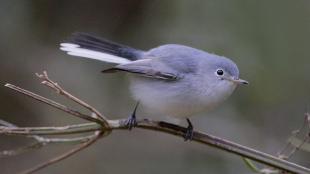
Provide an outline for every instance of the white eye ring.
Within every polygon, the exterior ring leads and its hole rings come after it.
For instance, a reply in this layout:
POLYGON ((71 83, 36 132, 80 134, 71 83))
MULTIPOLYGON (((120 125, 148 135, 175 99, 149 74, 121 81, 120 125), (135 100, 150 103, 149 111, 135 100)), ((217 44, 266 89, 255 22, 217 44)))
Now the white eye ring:
POLYGON ((224 75, 224 71, 221 69, 217 69, 215 73, 217 76, 223 76, 224 75))

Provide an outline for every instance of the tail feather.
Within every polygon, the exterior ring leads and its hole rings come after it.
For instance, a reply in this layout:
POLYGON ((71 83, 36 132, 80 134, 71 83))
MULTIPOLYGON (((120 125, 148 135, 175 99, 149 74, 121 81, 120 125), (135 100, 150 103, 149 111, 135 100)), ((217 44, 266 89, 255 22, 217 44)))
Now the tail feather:
POLYGON ((89 49, 92 50, 104 52, 114 54, 118 54, 119 50, 121 49, 130 48, 127 46, 121 45, 105 39, 85 33, 74 33, 69 39, 68 41, 79 45, 83 48, 89 49))
POLYGON ((124 63, 128 63, 135 60, 139 59, 140 55, 141 55, 142 51, 128 47, 128 46, 123 45, 112 42, 105 39, 94 36, 84 33, 74 33, 65 43, 61 43, 60 49, 67 52, 67 54, 75 56, 83 57, 108 62, 120 64, 124 63))

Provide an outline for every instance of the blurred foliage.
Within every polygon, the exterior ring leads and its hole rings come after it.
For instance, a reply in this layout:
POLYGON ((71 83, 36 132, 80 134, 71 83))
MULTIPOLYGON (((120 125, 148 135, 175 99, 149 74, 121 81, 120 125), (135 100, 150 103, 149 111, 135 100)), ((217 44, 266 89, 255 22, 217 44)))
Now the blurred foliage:
MULTIPOLYGON (((100 62, 73 58, 58 50, 58 44, 73 32, 80 31, 93 33, 124 44, 146 50, 164 43, 176 43, 188 45, 232 58, 239 66, 241 77, 250 81, 250 86, 239 88, 229 100, 215 111, 193 118, 195 128, 274 154, 278 151, 292 130, 300 124, 310 100, 309 58, 310 22, 310 0, 278 0, 274 1, 262 0, 258 1, 250 0, 217 0, 200 1, 172 0, 168 1, 132 0, 125 1, 121 0, 65 1, 58 0, 24 1, 1 0, 0 5, 0 54, 1 58, 0 69, 0 80, 2 84, 9 82, 40 93, 55 100, 57 96, 38 84, 33 73, 47 70, 52 78, 62 84, 65 88, 94 106, 111 118, 126 117, 131 111, 135 103, 131 98, 127 88, 127 81, 124 74, 102 75, 100 71, 110 65, 100 62)), ((121 132, 101 141, 94 146, 70 159, 42 171, 41 173, 163 173, 249 173, 249 170, 239 157, 228 155, 213 149, 208 149, 196 144, 185 143, 180 139, 156 133, 135 130, 129 133, 121 132)), ((0 92, 0 118, 23 126, 50 125, 63 125, 79 121, 64 114, 1 87, 0 92)), ((24 169, 61 152, 65 147, 56 146, 7 159, 0 159, 1 173, 11 173, 24 169)), ((0 148, 14 147, 26 142, 19 139, 1 136, 0 148)), ((309 167, 309 154, 297 153, 293 160, 309 167)), ((151 114, 141 108, 137 116, 143 117, 151 114)), ((57 101, 64 101, 62 97, 57 101)))

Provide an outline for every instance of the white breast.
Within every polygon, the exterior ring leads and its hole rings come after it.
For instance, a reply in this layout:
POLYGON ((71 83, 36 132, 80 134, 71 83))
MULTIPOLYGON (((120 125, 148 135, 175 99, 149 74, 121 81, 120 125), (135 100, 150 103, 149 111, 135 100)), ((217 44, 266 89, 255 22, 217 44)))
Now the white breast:
POLYGON ((235 88, 235 84, 229 82, 216 86, 205 88, 199 86, 195 86, 184 82, 170 82, 160 81, 156 80, 137 77, 131 77, 131 91, 135 99, 148 109, 151 113, 162 114, 167 116, 180 117, 189 117, 199 112, 211 110, 223 101, 233 92, 235 88))

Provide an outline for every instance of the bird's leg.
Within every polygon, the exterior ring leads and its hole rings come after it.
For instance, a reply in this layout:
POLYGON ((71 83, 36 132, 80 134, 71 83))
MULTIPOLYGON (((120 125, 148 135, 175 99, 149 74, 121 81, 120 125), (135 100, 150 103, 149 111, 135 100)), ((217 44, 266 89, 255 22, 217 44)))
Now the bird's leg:
POLYGON ((186 120, 188 124, 188 126, 185 133, 184 138, 185 141, 190 140, 194 139, 193 138, 193 126, 191 122, 187 117, 186 120))
POLYGON ((131 115, 127 118, 126 123, 126 125, 128 128, 130 130, 137 125, 136 116, 136 112, 139 105, 139 103, 138 101, 131 115))

